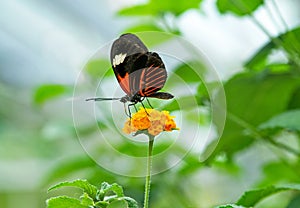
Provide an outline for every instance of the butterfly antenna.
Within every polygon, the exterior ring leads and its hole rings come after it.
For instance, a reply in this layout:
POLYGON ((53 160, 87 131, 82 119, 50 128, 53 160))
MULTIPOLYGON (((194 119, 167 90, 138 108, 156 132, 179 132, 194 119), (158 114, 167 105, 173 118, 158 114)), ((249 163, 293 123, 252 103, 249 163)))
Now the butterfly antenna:
POLYGON ((88 98, 84 101, 92 101, 90 100, 95 101, 99 101, 114 100, 121 100, 121 98, 88 98))

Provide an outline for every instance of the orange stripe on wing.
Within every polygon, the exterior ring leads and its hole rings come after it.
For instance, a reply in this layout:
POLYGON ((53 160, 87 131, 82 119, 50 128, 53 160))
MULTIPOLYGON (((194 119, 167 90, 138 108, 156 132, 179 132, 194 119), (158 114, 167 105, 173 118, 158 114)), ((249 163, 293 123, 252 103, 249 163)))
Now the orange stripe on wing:
POLYGON ((151 76, 152 73, 153 75, 154 71, 155 73, 158 68, 159 70, 159 67, 153 67, 153 65, 152 65, 148 68, 147 69, 148 71, 147 76, 151 76))
POLYGON ((121 87, 126 94, 130 94, 129 78, 129 74, 127 72, 124 77, 121 77, 118 73, 117 78, 121 87))
POLYGON ((151 88, 146 88, 144 92, 145 95, 148 96, 152 94, 154 93, 152 92, 155 92, 159 90, 159 88, 153 87, 149 87, 151 88))
POLYGON ((147 82, 146 83, 147 86, 156 85, 158 83, 163 82, 161 81, 165 82, 167 80, 165 78, 167 77, 163 75, 162 76, 156 77, 156 78, 151 80, 147 82))
POLYGON ((144 85, 143 87, 144 83, 145 85, 144 81, 145 71, 148 69, 143 69, 139 80, 139 92, 141 96, 145 96, 143 92, 144 85))
MULTIPOLYGON (((151 81, 151 79, 155 78, 153 77, 162 76, 166 76, 166 74, 164 70, 160 70, 158 71, 156 70, 154 74, 153 71, 149 71, 153 73, 148 73, 146 77, 146 82, 151 81), (162 74, 164 75, 161 75, 162 74)), ((156 69, 158 69, 157 67, 156 69)))

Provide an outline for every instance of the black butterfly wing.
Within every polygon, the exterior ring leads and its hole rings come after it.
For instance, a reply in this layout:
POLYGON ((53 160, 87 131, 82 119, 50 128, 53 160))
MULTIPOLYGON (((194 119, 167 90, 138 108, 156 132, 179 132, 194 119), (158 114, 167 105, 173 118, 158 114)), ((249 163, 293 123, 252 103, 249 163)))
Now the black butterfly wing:
POLYGON ((133 95, 132 87, 130 85, 130 78, 129 74, 130 74, 139 67, 145 67, 140 65, 145 62, 141 62, 141 55, 142 55, 148 52, 147 48, 137 36, 132 34, 123 34, 116 40, 114 42, 111 49, 111 53, 110 58, 113 69, 116 77, 121 87, 125 93, 129 95, 133 95), (135 67, 134 68, 134 64, 139 64, 137 63, 142 63, 135 67))
POLYGON ((113 44, 111 50, 111 63, 116 77, 121 87, 125 93, 131 97, 137 94, 143 97, 154 97, 162 99, 169 99, 174 97, 168 93, 158 92, 164 85, 166 81, 167 77, 167 73, 164 64, 162 60, 157 53, 149 52, 147 48, 138 37, 132 34, 122 34, 113 44))

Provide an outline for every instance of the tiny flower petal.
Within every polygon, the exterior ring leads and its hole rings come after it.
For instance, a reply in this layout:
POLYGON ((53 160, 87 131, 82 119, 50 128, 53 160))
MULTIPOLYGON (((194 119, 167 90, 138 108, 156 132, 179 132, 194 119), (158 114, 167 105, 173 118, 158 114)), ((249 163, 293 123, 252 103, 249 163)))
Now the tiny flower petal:
POLYGON ((160 120, 163 114, 163 113, 156 110, 152 110, 149 114, 149 118, 151 121, 160 120))

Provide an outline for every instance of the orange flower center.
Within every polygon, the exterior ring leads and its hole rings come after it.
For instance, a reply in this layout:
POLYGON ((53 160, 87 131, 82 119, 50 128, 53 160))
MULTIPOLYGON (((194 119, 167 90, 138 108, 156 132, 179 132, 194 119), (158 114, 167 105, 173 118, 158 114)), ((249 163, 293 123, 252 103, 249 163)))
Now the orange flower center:
POLYGON ((127 120, 125 123, 123 130, 124 133, 128 134, 139 131, 147 130, 148 133, 154 136, 155 136, 162 132, 163 131, 167 131, 178 130, 178 129, 175 122, 173 118, 175 118, 174 116, 170 116, 168 111, 160 111, 153 109, 148 109, 140 108, 140 110, 132 115, 132 118, 127 120))

